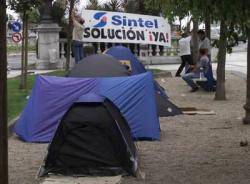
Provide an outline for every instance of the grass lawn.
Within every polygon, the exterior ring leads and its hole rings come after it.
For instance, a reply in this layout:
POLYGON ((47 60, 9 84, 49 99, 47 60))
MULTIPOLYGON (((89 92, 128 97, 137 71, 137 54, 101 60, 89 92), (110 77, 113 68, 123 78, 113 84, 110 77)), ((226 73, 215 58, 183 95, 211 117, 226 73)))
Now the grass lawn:
MULTIPOLYGON (((27 90, 20 90, 19 87, 20 81, 20 77, 19 77, 8 79, 7 83, 8 87, 8 120, 11 120, 18 116, 21 112, 23 108, 26 103, 27 99, 26 99, 28 95, 29 95, 33 85, 35 79, 35 75, 28 75, 27 82, 27 90)), ((64 71, 57 71, 46 74, 47 75, 59 76, 63 76, 67 73, 64 71)))
MULTIPOLYGON (((8 53, 20 53, 22 49, 23 48, 19 45, 15 46, 16 45, 8 45, 7 48, 8 53)), ((35 52, 36 50, 36 46, 34 46, 28 45, 28 51, 31 52, 35 52)))

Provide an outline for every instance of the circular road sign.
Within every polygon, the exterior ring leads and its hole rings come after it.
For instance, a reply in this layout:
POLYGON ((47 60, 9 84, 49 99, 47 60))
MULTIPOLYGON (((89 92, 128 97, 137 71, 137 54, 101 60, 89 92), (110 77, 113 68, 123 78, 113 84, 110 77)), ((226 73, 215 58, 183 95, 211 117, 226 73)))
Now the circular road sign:
POLYGON ((16 43, 20 42, 22 40, 22 36, 21 33, 13 33, 12 38, 12 40, 16 43))
POLYGON ((16 22, 12 23, 12 28, 13 32, 20 32, 21 28, 21 26, 20 22, 16 22))

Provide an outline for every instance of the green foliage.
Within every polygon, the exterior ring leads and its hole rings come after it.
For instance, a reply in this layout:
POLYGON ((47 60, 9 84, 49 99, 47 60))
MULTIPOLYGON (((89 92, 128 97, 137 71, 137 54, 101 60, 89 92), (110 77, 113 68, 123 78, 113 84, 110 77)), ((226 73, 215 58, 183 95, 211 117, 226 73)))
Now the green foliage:
POLYGON ((185 16, 189 16, 191 11, 192 11, 193 7, 192 2, 191 4, 189 0, 146 0, 145 3, 147 8, 158 7, 164 16, 168 18, 170 22, 173 22, 175 20, 176 16, 180 17, 180 19, 184 18, 185 16))
POLYGON ((65 20, 65 18, 64 18, 67 7, 67 1, 65 0, 56 0, 53 5, 52 8, 51 15, 54 21, 60 25, 62 25, 65 20))
POLYGON ((250 1, 240 0, 223 0, 225 1, 214 0, 213 5, 209 5, 214 9, 212 13, 212 16, 214 20, 220 20, 218 21, 224 20, 226 24, 227 30, 226 36, 227 38, 227 51, 230 52, 232 51, 232 48, 235 44, 236 43, 239 36, 243 36, 247 34, 247 29, 250 28, 249 19, 250 15, 250 11, 249 9, 250 5, 250 1))
MULTIPOLYGON (((12 45, 8 45, 7 48, 7 52, 10 53, 20 53, 22 49, 20 45, 14 46, 12 45)), ((28 45, 28 51, 31 52, 35 52, 36 50, 36 46, 30 45, 28 45)))
POLYGON ((42 0, 9 0, 9 5, 10 9, 11 9, 19 13, 24 13, 22 12, 30 11, 34 8, 38 7, 42 2, 42 0))
POLYGON ((36 23, 37 24, 40 20, 40 16, 36 8, 32 8, 28 13, 29 18, 29 22, 32 23, 36 23))
POLYGON ((8 20, 9 21, 14 20, 14 18, 11 14, 7 14, 8 20))
POLYGON ((109 2, 105 3, 102 7, 103 10, 108 11, 114 11, 118 12, 122 11, 122 8, 123 2, 119 0, 112 0, 109 2))
POLYGON ((146 1, 144 0, 128 0, 123 3, 124 11, 128 13, 137 13, 142 14, 155 15, 159 15, 161 11, 160 8, 161 7, 157 5, 153 6, 147 6, 148 4, 147 0, 146 1))
POLYGON ((89 0, 89 2, 86 7, 86 9, 93 10, 101 10, 102 9, 101 5, 100 5, 98 0, 89 0))
POLYGON ((161 10, 164 16, 168 18, 170 22, 174 21, 177 16, 180 20, 187 16, 191 16, 202 22, 204 21, 206 15, 210 15, 213 21, 218 21, 225 20, 227 28, 227 42, 228 40, 227 49, 228 51, 232 50, 231 46, 232 47, 237 39, 238 35, 243 34, 243 36, 247 33, 247 29, 250 29, 250 1, 242 0, 145 0, 146 7, 150 8, 151 7, 161 7, 161 10))

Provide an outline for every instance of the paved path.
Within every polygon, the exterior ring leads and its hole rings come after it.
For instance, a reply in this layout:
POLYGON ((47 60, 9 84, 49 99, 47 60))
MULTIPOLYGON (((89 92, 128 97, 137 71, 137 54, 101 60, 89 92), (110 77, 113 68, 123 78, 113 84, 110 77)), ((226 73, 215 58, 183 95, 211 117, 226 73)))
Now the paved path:
MULTIPOLYGON (((12 70, 8 73, 7 77, 9 78, 13 78, 18 76, 21 75, 21 71, 19 70, 12 70)), ((40 74, 47 73, 55 71, 56 70, 29 70, 29 72, 36 74, 40 74)))
MULTIPOLYGON (((234 52, 231 54, 227 54, 226 59, 226 70, 229 71, 233 71, 240 72, 246 74, 247 70, 247 52, 243 51, 239 52, 234 52)), ((169 70, 177 70, 179 66, 179 64, 172 64, 170 65, 153 65, 149 66, 150 69, 154 69, 169 70)), ((217 66, 217 63, 213 63, 213 70, 216 70, 217 66)))
MULTIPOLYGON (((21 67, 21 53, 17 53, 15 54, 8 54, 8 63, 11 69, 20 69, 21 67)), ((35 64, 36 60, 36 54, 34 53, 29 53, 28 56, 28 62, 29 66, 31 64, 35 64)))
MULTIPOLYGON (((238 46, 233 48, 233 53, 231 54, 227 54, 226 61, 226 70, 229 71, 235 71, 241 73, 246 74, 247 70, 247 51, 246 53, 247 44, 241 44, 238 46)), ((21 55, 19 54, 11 54, 13 55, 8 55, 8 60, 9 66, 13 69, 20 68, 21 62, 21 55)), ((173 71, 178 69, 179 65, 180 64, 163 64, 161 65, 155 65, 149 66, 149 68, 156 69, 167 70, 171 70, 173 71)), ((34 64, 36 60, 36 56, 35 53, 29 53, 29 64, 34 64)), ((10 77, 14 77, 20 75, 20 71, 14 71, 12 70, 8 76, 8 78, 10 77)), ((217 66, 216 62, 213 65, 213 69, 216 70, 217 66)), ((43 73, 47 73, 47 71, 41 71, 42 74, 43 73)), ((40 71, 36 71, 39 72, 41 72, 40 71)))

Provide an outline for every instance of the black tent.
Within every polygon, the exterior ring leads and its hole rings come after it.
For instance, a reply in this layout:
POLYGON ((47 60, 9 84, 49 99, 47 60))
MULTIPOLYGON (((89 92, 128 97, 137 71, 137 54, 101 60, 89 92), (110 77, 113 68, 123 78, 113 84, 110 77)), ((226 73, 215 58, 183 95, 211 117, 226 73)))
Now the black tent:
POLYGON ((100 54, 95 54, 97 55, 92 55, 83 59, 82 61, 75 65, 69 73, 68 76, 73 77, 111 77, 128 76, 131 74, 130 73, 126 68, 125 66, 121 64, 113 57, 108 55, 100 54))
POLYGON ((44 163, 40 170, 39 175, 40 177, 49 174, 60 174, 72 176, 84 176, 88 175, 97 176, 109 176, 122 174, 125 175, 135 175, 137 168, 137 151, 131 136, 130 129, 126 121, 122 116, 118 109, 110 100, 91 95, 86 97, 87 101, 82 99, 78 102, 73 104, 70 109, 66 112, 61 121, 53 139, 48 149, 48 153, 44 163))

